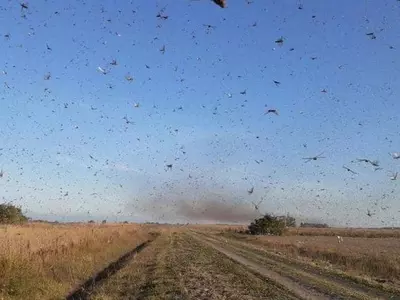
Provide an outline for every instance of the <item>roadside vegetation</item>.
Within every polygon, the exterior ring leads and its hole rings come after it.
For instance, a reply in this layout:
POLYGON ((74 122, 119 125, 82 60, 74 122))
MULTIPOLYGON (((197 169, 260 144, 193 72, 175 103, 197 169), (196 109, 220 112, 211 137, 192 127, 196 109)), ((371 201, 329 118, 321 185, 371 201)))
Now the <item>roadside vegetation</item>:
POLYGON ((262 217, 255 220, 245 229, 241 227, 231 227, 219 232, 226 237, 232 237, 236 239, 256 246, 260 246, 265 250, 305 261, 311 264, 337 270, 350 275, 367 277, 375 281, 400 285, 400 262, 399 255, 400 241, 400 229, 374 229, 352 228, 333 228, 291 227, 285 226, 284 218, 266 214, 262 217), (253 235, 263 235, 257 238, 253 235))
POLYGON ((62 224, 27 223, 20 225, 0 225, 0 289, 0 299, 60 299, 64 297, 77 285, 84 281, 116 259, 141 243, 149 239, 149 228, 135 224, 74 224, 68 225, 62 224))
POLYGON ((281 218, 274 216, 270 214, 265 214, 263 217, 256 219, 248 226, 248 230, 245 232, 254 235, 278 235, 280 236, 284 234, 286 230, 286 225, 285 221, 281 218))

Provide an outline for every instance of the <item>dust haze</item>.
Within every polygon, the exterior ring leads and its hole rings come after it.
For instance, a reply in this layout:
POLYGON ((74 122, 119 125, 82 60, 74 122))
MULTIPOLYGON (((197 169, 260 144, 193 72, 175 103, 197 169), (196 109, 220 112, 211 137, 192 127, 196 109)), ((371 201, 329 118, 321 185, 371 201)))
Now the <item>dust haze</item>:
POLYGON ((151 218, 158 221, 181 222, 190 222, 235 223, 247 223, 260 216, 260 212, 255 210, 254 206, 250 200, 245 198, 236 191, 203 189, 205 190, 183 190, 178 189, 174 190, 166 191, 145 196, 145 209, 146 214, 150 214, 151 218))
POLYGON ((248 222, 259 216, 259 213, 252 207, 248 204, 242 203, 230 203, 217 200, 208 199, 193 203, 182 201, 178 203, 176 212, 178 216, 181 216, 193 221, 207 221, 218 222, 237 223, 248 222))

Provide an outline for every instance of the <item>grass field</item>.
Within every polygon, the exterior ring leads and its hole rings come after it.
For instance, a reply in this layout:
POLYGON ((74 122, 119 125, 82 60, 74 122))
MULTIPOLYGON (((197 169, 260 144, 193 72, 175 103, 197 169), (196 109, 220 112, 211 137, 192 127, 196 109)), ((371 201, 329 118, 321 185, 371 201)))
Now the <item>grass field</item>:
POLYGON ((123 255, 145 241, 151 240, 142 251, 128 258, 125 264, 92 285, 82 299, 110 300, 115 299, 309 299, 400 299, 400 284, 400 239, 395 237, 398 231, 374 230, 328 229, 318 229, 306 228, 290 230, 286 236, 251 236, 236 232, 244 227, 225 225, 195 225, 183 226, 120 224, 91 225, 87 224, 56 225, 36 223, 19 226, 0 226, 0 299, 64 299, 72 291, 111 263, 119 260, 123 255), (338 243, 336 235, 339 231, 344 238, 342 243, 338 243), (376 238, 377 232, 384 233, 380 238, 376 238))
POLYGON ((290 228, 287 233, 287 235, 313 236, 337 236, 348 237, 371 238, 400 238, 400 229, 380 229, 358 228, 299 228, 290 228))
POLYGON ((138 244, 148 239, 148 228, 138 225, 127 224, 109 225, 91 225, 85 224, 63 225, 53 225, 40 223, 17 226, 0 226, 0 298, 11 299, 61 299, 75 285, 93 275, 97 270, 101 269, 109 262, 115 259, 138 244))

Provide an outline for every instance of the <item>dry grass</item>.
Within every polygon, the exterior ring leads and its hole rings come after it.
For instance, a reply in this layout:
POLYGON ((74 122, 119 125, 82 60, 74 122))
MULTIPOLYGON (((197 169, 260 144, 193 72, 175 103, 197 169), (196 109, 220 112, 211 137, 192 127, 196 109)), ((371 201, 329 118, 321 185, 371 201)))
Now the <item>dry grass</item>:
POLYGON ((358 228, 302 228, 289 228, 286 235, 314 236, 336 236, 349 237, 372 238, 400 238, 400 229, 380 229, 358 228))
MULTIPOLYGON (((336 236, 349 237, 372 238, 400 238, 400 229, 387 229, 359 228, 341 228, 337 227, 327 228, 305 228, 297 227, 295 228, 288 228, 284 235, 305 236, 336 236)), ((187 227, 191 228, 195 230, 218 231, 222 232, 231 231, 238 232, 247 230, 248 225, 236 225, 214 224, 205 224, 203 225, 188 225, 187 227)))
POLYGON ((64 225, 53 225, 40 223, 17 226, 0 226, 0 289, 0 299, 59 299, 66 295, 75 285, 88 278, 114 260, 143 241, 147 240, 150 227, 134 224, 117 224, 95 225, 84 224, 64 225))
POLYGON ((311 259, 315 263, 319 263, 332 268, 337 268, 349 274, 354 275, 368 276, 374 278, 384 279, 394 283, 400 282, 400 239, 392 238, 363 238, 345 237, 343 242, 339 244, 336 236, 284 236, 280 237, 276 236, 250 236, 242 234, 226 232, 222 234, 244 241, 261 246, 264 248, 287 255, 291 257, 311 259))

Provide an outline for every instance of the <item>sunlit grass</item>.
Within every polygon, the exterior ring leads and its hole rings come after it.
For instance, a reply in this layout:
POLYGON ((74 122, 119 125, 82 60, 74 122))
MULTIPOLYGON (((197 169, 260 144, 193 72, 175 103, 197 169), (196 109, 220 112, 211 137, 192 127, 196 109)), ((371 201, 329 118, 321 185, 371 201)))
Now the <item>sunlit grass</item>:
POLYGON ((110 262, 114 260, 140 243, 148 239, 147 229, 141 225, 131 224, 117 224, 95 225, 79 224, 67 225, 33 224, 13 226, 0 226, 0 299, 62 299, 75 286, 106 266, 110 262))

